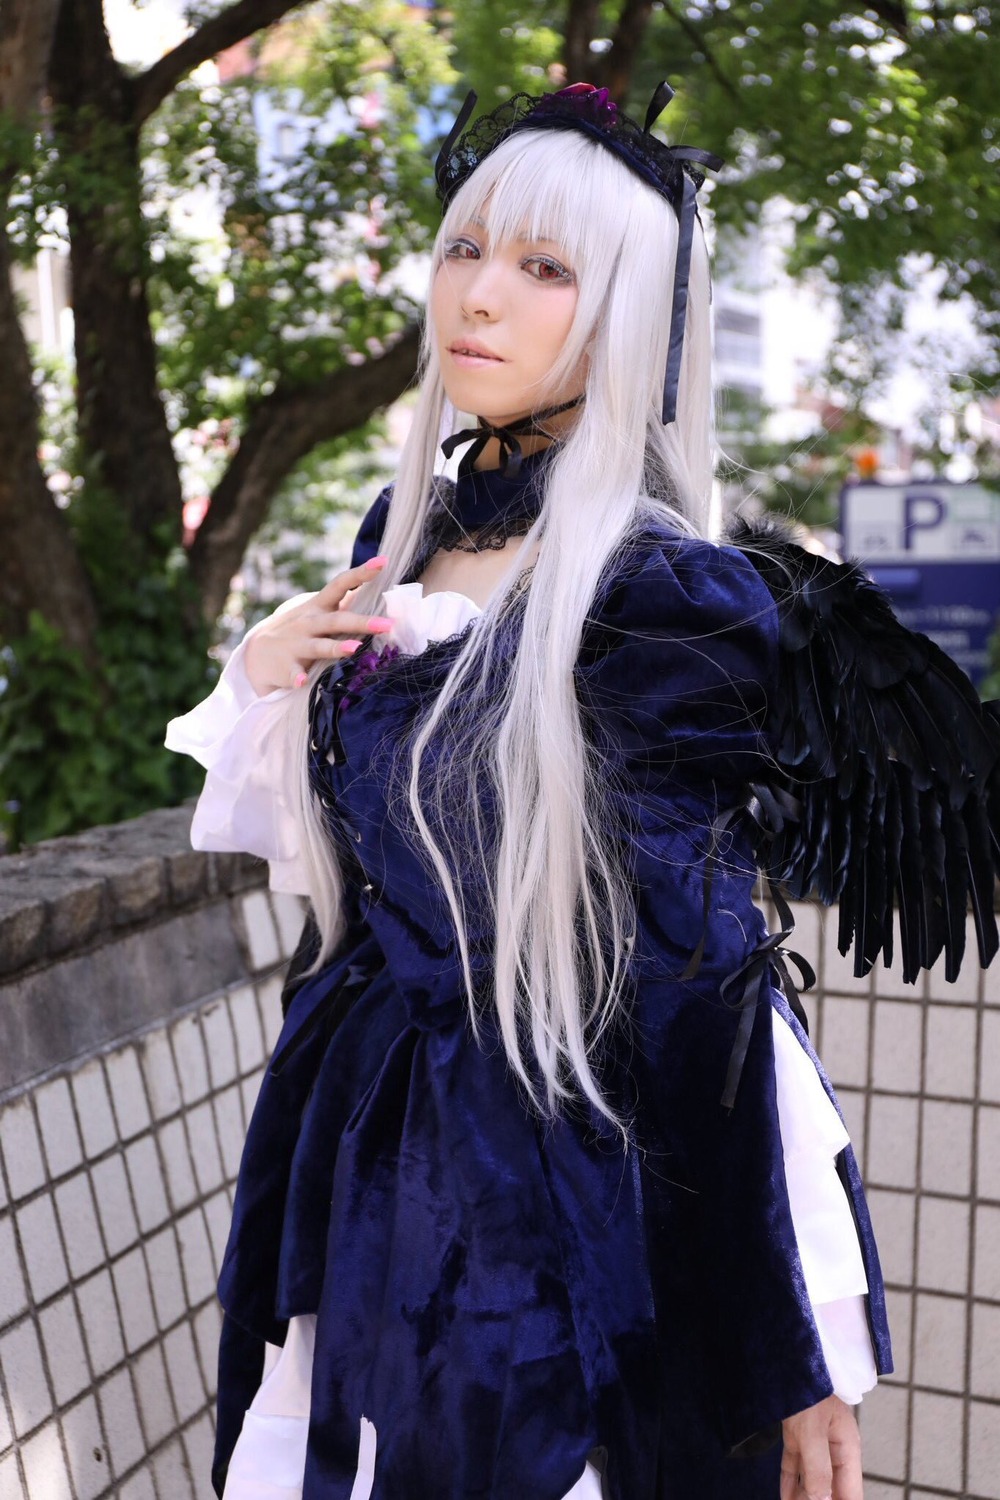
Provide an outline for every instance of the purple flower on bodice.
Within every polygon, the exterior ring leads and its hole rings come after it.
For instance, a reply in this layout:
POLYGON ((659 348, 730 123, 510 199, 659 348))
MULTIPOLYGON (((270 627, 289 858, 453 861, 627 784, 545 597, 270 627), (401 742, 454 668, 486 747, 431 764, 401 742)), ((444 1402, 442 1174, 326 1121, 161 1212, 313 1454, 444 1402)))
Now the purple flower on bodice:
POLYGON ((618 110, 607 89, 584 83, 576 83, 554 93, 543 95, 536 106, 534 113, 553 113, 566 114, 570 112, 599 126, 612 126, 617 122, 618 110))
POLYGON ((357 692, 372 673, 376 671, 381 663, 393 660, 400 655, 398 646, 389 644, 380 652, 370 649, 359 653, 350 659, 350 671, 340 712, 346 711, 354 699, 357 692))

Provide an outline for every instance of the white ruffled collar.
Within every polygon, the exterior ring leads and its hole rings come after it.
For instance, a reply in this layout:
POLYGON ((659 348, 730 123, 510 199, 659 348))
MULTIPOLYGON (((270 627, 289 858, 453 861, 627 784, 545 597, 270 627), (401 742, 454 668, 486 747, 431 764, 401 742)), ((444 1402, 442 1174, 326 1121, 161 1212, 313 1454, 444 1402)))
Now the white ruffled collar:
POLYGON ((483 612, 467 595, 450 590, 435 591, 425 594, 422 582, 395 585, 384 592, 381 612, 393 621, 393 628, 382 637, 405 654, 419 654, 430 642, 441 640, 458 633, 483 612))

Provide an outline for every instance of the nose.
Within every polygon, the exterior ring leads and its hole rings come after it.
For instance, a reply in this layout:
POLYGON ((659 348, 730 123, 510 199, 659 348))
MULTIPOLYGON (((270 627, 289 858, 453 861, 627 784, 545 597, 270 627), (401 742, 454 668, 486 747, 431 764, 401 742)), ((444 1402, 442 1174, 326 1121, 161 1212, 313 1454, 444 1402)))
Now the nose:
POLYGON ((494 259, 485 258, 475 263, 475 269, 465 282, 461 297, 462 312, 469 318, 492 321, 499 316, 502 299, 502 266, 494 259))

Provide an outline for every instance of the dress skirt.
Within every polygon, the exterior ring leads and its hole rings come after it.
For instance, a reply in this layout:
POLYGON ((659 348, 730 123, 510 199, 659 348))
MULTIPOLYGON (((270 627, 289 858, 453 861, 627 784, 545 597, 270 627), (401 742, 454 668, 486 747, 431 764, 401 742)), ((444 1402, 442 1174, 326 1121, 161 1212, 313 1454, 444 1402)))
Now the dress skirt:
MULTIPOLYGON (((263 1380, 247 1413, 230 1464, 223 1500, 301 1500, 306 1455, 315 1328, 314 1315, 292 1317, 284 1347, 267 1344, 263 1380)), ((349 1500, 369 1500, 373 1484, 378 1439, 374 1425, 364 1417, 360 1419, 358 1468, 349 1500)), ((590 1463, 563 1500, 601 1500, 602 1490, 598 1472, 590 1463)))

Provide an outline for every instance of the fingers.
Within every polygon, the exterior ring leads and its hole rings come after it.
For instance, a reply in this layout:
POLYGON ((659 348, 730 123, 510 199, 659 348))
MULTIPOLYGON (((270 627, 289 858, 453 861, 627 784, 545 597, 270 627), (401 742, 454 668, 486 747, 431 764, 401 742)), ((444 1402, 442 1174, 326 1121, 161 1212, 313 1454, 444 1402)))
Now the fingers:
POLYGON ((385 566, 388 560, 386 556, 377 556, 358 566, 347 570, 339 574, 316 595, 314 603, 323 610, 336 609, 345 594, 378 576, 379 571, 385 566))
POLYGON ((825 1436, 819 1436, 816 1441, 804 1446, 800 1459, 800 1481, 802 1493, 806 1500, 832 1500, 833 1492, 833 1471, 829 1443, 825 1436))
POLYGON ((383 633, 391 629, 392 621, 385 616, 360 614, 345 610, 334 610, 308 616, 302 620, 301 624, 306 626, 312 635, 318 636, 347 634, 360 635, 383 633))
POLYGON ((838 1402, 839 1409, 831 1425, 830 1438, 830 1449, 833 1471, 833 1500, 863 1500, 863 1480, 861 1442, 857 1421, 851 1408, 838 1402))
MULTIPOLYGON (((833 1471, 829 1461, 828 1449, 825 1461, 814 1456, 812 1460, 790 1457, 787 1452, 783 1456, 780 1475, 779 1500, 842 1500, 840 1491, 833 1488, 833 1471)), ((860 1487, 855 1491, 844 1491, 843 1500, 862 1500, 862 1491, 860 1487)))
POLYGON ((364 583, 376 578, 388 559, 377 557, 358 567, 346 570, 317 594, 276 612, 250 635, 246 657, 247 674, 258 696, 277 688, 299 688, 306 685, 311 667, 318 662, 327 662, 350 657, 362 644, 362 637, 381 634, 392 628, 392 621, 384 617, 363 615, 341 608, 342 600, 364 583))
POLYGON ((831 1450, 831 1431, 836 1417, 831 1404, 833 1397, 783 1422, 784 1445, 781 1468, 780 1500, 833 1500, 833 1464, 831 1450))
POLYGON ((344 639, 333 639, 326 637, 318 637, 307 642, 305 648, 312 660, 320 660, 337 659, 354 654, 362 644, 361 640, 352 638, 344 639))
POLYGON ((363 645, 360 639, 333 640, 328 638, 319 638, 305 642, 293 661, 291 672, 291 685, 296 688, 305 686, 308 679, 309 668, 317 662, 342 659, 352 656, 363 645))
POLYGON ((797 1450, 791 1450, 786 1439, 781 1460, 779 1500, 799 1500, 799 1464, 797 1450))

